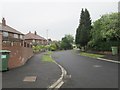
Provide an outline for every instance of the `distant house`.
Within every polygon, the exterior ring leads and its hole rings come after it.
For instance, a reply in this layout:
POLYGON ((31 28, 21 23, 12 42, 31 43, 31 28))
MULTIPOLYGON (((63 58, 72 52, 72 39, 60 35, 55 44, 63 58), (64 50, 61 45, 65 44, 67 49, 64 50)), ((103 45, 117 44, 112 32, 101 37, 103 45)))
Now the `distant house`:
POLYGON ((8 67, 9 69, 17 67, 23 65, 32 55, 33 57, 33 53, 32 46, 28 43, 24 41, 24 34, 13 28, 7 25, 6 26, 6 21, 4 17, 2 20, 2 23, 0 23, 0 51, 1 49, 3 50, 7 50, 11 51, 10 56, 8 63, 8 67))
POLYGON ((24 38, 26 42, 30 43, 32 45, 47 45, 47 40, 44 38, 38 35, 36 31, 33 33, 30 32, 26 34, 24 38))

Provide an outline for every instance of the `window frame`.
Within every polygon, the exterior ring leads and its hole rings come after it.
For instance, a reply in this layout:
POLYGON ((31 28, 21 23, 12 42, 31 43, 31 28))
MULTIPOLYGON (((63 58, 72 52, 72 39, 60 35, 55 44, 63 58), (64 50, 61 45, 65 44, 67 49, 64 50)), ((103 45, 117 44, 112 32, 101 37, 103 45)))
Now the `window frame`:
POLYGON ((14 38, 18 39, 19 37, 19 35, 15 33, 14 34, 14 38))
POLYGON ((2 32, 3 36, 4 37, 8 37, 9 36, 9 32, 4 31, 2 32))
POLYGON ((20 39, 23 39, 23 35, 20 35, 20 39))

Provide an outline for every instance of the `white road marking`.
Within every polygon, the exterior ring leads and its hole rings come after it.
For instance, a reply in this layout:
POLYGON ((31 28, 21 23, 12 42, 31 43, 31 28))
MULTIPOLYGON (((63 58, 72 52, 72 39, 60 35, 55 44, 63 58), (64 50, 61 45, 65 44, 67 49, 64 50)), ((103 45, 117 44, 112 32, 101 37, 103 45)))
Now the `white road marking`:
MULTIPOLYGON (((58 89, 64 84, 63 80, 64 76, 68 75, 67 74, 67 71, 59 64, 55 61, 54 61, 60 68, 62 73, 60 78, 54 83, 50 86, 49 86, 47 90, 51 90, 54 89, 54 90, 58 89)), ((51 57, 51 56, 50 55, 50 57, 51 57)))
POLYGON ((64 83, 62 80, 55 88, 57 88, 55 90, 61 87, 64 83))

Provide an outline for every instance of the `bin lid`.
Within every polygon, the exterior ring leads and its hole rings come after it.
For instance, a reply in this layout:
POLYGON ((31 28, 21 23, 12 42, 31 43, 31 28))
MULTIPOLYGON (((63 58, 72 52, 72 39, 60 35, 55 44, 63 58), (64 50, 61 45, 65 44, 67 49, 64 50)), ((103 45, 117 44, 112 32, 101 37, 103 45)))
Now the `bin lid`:
POLYGON ((10 52, 12 51, 6 50, 0 50, 0 54, 2 52, 10 52))

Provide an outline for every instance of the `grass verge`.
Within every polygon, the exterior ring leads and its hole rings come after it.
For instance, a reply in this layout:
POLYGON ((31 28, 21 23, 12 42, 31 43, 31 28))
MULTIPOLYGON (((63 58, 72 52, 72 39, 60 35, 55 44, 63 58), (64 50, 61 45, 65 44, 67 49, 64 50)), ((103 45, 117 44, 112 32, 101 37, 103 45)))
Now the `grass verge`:
POLYGON ((84 52, 80 52, 81 57, 82 56, 86 56, 92 58, 99 58, 104 57, 104 55, 96 54, 88 53, 84 52))
POLYGON ((50 55, 53 53, 50 51, 48 51, 47 54, 50 55))
POLYGON ((54 61, 51 56, 52 52, 48 52, 42 56, 42 61, 47 62, 54 62, 54 61))

